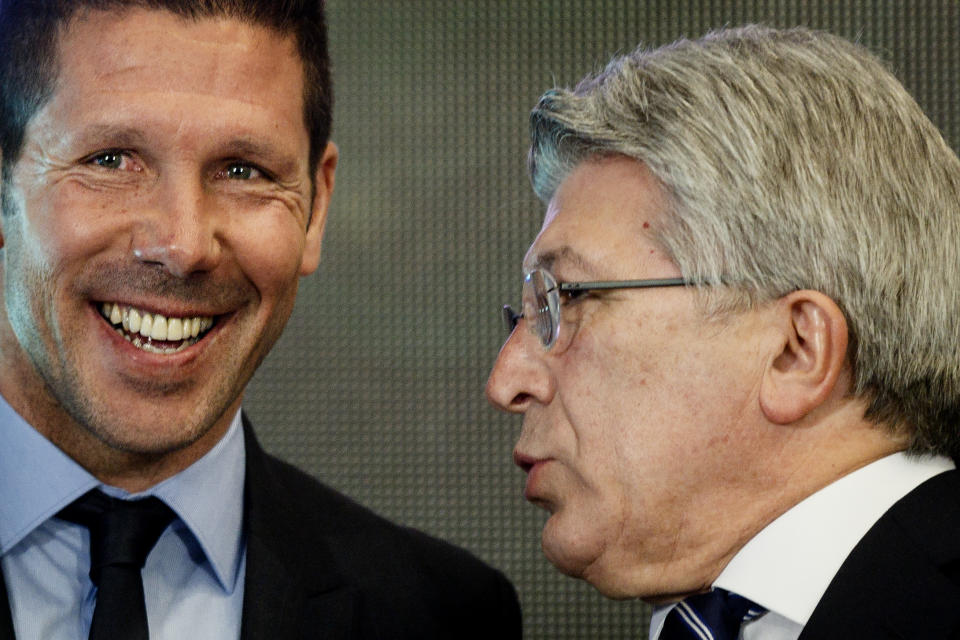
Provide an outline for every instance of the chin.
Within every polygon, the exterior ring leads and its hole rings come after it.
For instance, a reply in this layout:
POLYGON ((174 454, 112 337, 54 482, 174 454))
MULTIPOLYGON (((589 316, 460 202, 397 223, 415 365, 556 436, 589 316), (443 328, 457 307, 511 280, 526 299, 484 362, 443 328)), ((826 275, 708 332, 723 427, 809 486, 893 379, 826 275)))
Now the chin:
POLYGON ((145 429, 142 424, 137 427, 109 425, 97 425, 88 428, 94 436, 110 448, 114 450, 132 454, 153 457, 161 456, 184 448, 196 442, 205 433, 197 429, 171 430, 167 424, 154 429, 145 429))
POLYGON ((94 406, 91 402, 72 406, 71 415, 80 426, 109 449, 130 454, 152 457, 156 457, 189 447, 211 430, 222 412, 216 413, 210 410, 208 402, 198 402, 188 411, 176 411, 165 404, 144 402, 137 399, 126 404, 115 402, 107 406, 94 406))
POLYGON ((602 547, 591 540, 592 536, 584 531, 578 531, 568 526, 563 526, 562 516, 555 514, 549 518, 544 526, 541 536, 541 547, 546 558, 563 574, 576 578, 584 578, 586 570, 596 561, 599 555, 599 551, 602 547))
POLYGON ((636 583, 636 578, 621 553, 619 561, 615 559, 616 553, 609 542, 595 528, 581 527, 564 527, 562 521, 555 521, 556 516, 552 516, 545 525, 541 537, 542 549, 546 558, 563 574, 587 582, 607 598, 618 600, 644 598, 650 597, 655 590, 636 583))

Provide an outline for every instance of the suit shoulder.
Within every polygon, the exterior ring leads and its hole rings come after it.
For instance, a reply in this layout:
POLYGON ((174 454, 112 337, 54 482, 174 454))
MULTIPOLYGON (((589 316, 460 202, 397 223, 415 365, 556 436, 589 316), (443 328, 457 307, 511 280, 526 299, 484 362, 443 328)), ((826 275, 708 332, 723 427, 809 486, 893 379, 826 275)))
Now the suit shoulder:
MULTIPOLYGON (((520 638, 519 602, 514 588, 503 574, 464 549, 412 528, 394 523, 293 466, 272 456, 265 456, 262 471, 269 476, 263 483, 271 486, 274 523, 287 522, 285 543, 295 557, 299 549, 316 553, 320 542, 338 569, 363 595, 365 606, 377 611, 377 618, 401 624, 405 620, 428 620, 437 625, 437 637, 444 637, 447 629, 461 628, 464 619, 483 620, 479 627, 491 626, 478 637, 520 638)), ((405 637, 398 628, 396 637, 405 637)))
POLYGON ((801 638, 899 637, 950 638, 960 630, 960 610, 956 605, 960 597, 960 472, 954 470, 936 475, 920 485, 892 506, 870 529, 850 553, 834 577, 810 618, 801 638))
POLYGON ((346 539, 364 542, 362 557, 366 560, 393 561, 406 557, 412 562, 458 566, 462 570, 472 568, 479 572, 493 570, 466 550, 422 532, 393 522, 292 465, 268 455, 275 474, 274 479, 282 488, 290 515, 304 531, 334 539, 346 539))

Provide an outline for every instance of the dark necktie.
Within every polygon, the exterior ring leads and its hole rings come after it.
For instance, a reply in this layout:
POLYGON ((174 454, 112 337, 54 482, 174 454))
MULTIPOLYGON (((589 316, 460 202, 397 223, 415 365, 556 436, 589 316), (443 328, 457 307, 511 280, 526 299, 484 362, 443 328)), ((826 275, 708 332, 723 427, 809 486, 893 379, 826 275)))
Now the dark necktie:
POLYGON ((147 556, 161 534, 174 517, 173 512, 158 499, 153 497, 131 501, 112 498, 94 489, 78 499, 57 514, 59 518, 85 526, 90 530, 91 580, 98 587, 89 640, 148 640, 149 636, 141 571, 147 556))
POLYGON ((742 624, 763 615, 766 611, 746 598, 722 589, 715 589, 709 592, 692 596, 680 602, 667 616, 658 640, 736 640, 742 624))

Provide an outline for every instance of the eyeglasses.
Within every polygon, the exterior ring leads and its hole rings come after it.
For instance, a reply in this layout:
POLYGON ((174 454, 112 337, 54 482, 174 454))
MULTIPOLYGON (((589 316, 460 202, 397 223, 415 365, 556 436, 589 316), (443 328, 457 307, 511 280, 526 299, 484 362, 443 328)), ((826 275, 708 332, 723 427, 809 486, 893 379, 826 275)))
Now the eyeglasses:
POLYGON ((548 270, 540 268, 525 274, 522 292, 522 313, 517 313, 509 304, 502 307, 502 316, 508 332, 512 333, 521 318, 526 318, 531 332, 538 337, 544 348, 548 350, 554 347, 560 337, 561 313, 561 292, 586 292, 596 290, 605 290, 686 286, 697 284, 695 281, 679 278, 584 282, 558 282, 548 270))

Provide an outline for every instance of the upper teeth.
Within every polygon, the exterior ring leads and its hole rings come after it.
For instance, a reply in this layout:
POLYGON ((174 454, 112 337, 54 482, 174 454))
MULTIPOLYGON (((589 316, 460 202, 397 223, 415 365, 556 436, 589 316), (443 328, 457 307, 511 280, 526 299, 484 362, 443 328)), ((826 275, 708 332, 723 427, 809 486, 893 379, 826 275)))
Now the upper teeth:
POLYGON ((123 329, 133 334, 139 334, 144 337, 160 341, 177 341, 194 338, 211 327, 213 323, 213 318, 209 316, 181 317, 169 317, 159 314, 152 314, 136 308, 114 303, 104 302, 101 309, 103 316, 109 320, 113 325, 122 325, 123 329))

